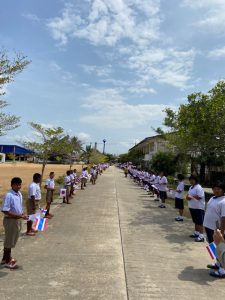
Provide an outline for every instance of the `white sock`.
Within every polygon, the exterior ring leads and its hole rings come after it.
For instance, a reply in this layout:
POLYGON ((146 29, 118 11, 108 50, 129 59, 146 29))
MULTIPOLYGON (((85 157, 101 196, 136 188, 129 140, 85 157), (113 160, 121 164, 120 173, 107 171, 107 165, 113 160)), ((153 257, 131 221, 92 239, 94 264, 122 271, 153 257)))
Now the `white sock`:
POLYGON ((197 231, 194 231, 194 234, 199 236, 201 234, 197 231))
POLYGON ((220 274, 225 274, 225 269, 221 267, 220 267, 218 271, 219 271, 220 274))

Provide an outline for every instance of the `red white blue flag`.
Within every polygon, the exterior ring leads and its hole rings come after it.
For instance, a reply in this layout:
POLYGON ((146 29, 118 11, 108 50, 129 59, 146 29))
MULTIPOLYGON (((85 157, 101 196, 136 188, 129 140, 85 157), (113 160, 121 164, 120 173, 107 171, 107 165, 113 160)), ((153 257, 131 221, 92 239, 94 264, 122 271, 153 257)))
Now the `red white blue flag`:
POLYGON ((47 227, 48 221, 46 218, 37 218, 34 223, 33 228, 35 230, 41 231, 45 231, 47 227))
POLYGON ((210 256, 213 260, 216 259, 216 246, 214 242, 213 242, 209 244, 206 248, 210 256))

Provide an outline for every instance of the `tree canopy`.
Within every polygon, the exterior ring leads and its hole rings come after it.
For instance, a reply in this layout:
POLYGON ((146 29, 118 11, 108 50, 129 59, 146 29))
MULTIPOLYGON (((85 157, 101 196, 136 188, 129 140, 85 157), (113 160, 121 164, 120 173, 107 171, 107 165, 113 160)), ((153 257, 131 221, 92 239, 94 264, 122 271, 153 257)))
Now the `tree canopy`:
MULTIPOLYGON (((0 97, 5 95, 5 86, 9 83, 13 81, 14 81, 14 77, 19 73, 22 72, 25 67, 30 63, 24 55, 20 54, 16 54, 14 58, 11 59, 8 54, 4 51, 0 51, 0 97)), ((0 100, 0 136, 4 135, 10 130, 17 128, 19 125, 20 118, 14 115, 11 115, 7 113, 2 112, 2 109, 8 106, 8 104, 6 101, 0 100)))

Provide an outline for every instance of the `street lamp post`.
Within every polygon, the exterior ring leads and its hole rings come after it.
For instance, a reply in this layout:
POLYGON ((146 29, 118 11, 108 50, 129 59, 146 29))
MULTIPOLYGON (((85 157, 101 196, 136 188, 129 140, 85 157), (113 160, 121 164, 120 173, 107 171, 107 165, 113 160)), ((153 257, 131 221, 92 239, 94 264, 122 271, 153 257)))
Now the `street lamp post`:
POLYGON ((105 149, 106 139, 103 139, 103 154, 105 154, 105 149))

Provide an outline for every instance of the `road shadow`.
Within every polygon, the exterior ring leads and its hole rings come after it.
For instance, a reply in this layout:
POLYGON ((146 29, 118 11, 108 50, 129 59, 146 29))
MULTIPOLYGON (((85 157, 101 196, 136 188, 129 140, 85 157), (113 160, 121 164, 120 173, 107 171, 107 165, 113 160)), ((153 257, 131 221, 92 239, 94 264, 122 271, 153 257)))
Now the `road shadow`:
POLYGON ((196 269, 192 266, 188 266, 179 274, 178 275, 178 279, 181 281, 185 281, 192 282, 198 284, 202 286, 209 286, 211 285, 209 284, 218 279, 216 279, 214 278, 209 275, 209 271, 206 269, 196 269))

